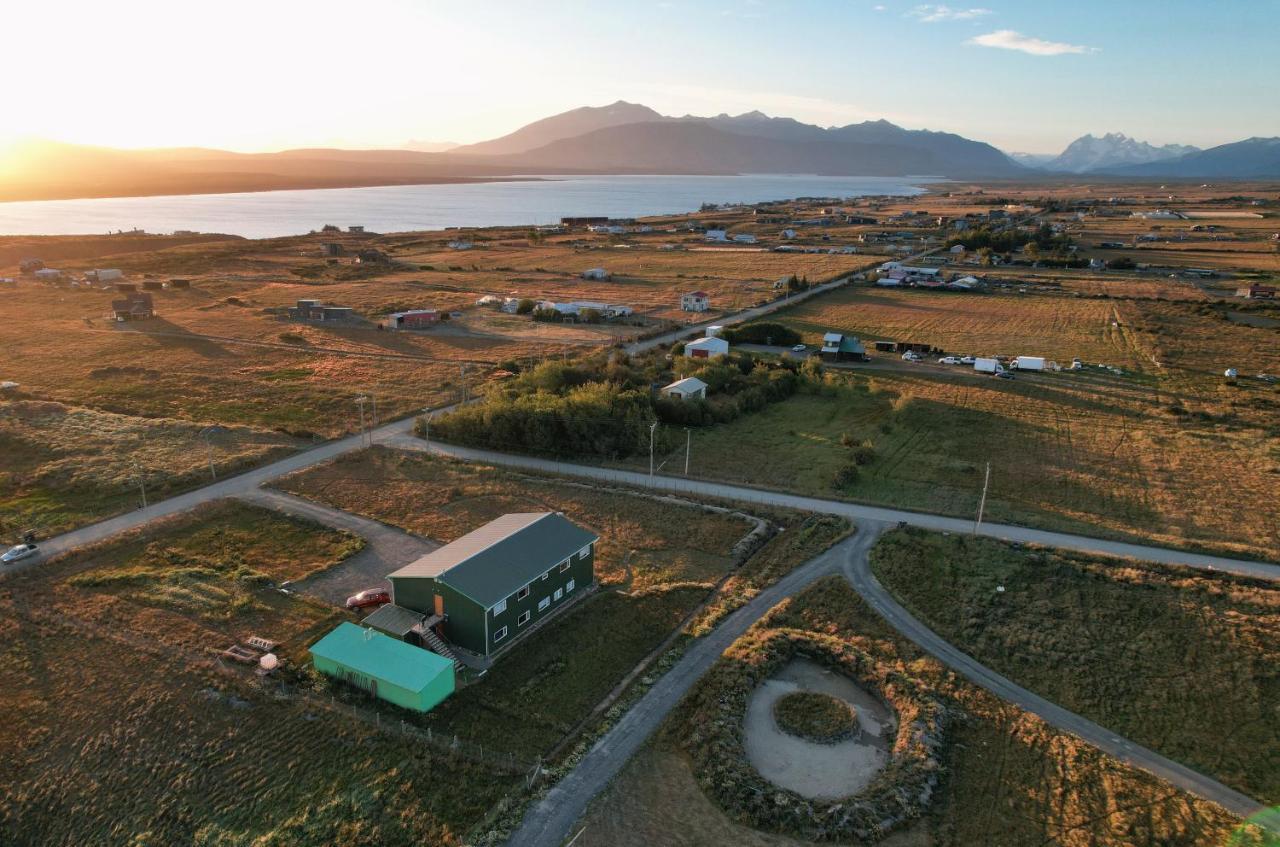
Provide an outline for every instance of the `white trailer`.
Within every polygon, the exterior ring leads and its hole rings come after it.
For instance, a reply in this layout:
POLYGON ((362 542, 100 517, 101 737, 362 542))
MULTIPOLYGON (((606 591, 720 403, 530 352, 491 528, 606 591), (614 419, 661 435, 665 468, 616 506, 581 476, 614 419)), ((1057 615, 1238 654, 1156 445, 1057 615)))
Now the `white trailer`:
POLYGON ((1032 371, 1043 371, 1046 367, 1046 361, 1043 357, 1023 356, 1018 356, 1014 361, 1013 366, 1019 370, 1032 371))
POLYGON ((981 373, 993 374, 1005 372, 1003 366, 995 358, 984 358, 978 357, 974 363, 974 370, 981 373))

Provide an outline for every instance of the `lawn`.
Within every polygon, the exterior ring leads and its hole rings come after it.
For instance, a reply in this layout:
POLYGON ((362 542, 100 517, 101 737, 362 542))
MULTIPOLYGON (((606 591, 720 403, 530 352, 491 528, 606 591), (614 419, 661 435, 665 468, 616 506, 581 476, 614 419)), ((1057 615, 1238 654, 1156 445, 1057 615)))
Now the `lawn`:
MULTIPOLYGON (((947 772, 923 820, 879 843, 892 847, 965 847, 996 843, 1008 847, 1131 845, 1170 847, 1224 843, 1238 823, 1216 807, 1189 797, 1155 778, 1121 764, 1031 716, 952 676, 890 630, 839 577, 828 577, 771 612, 753 632, 786 627, 837 637, 931 684, 962 717, 952 722, 947 747, 947 772)), ((685 843, 713 847, 793 847, 805 843, 782 835, 755 831, 728 817, 703 793, 679 745, 697 727, 687 726, 679 710, 665 724, 659 736, 632 760, 573 830, 584 829, 578 843, 587 847, 637 847, 658 843, 685 843)), ((1260 845, 1252 836, 1240 844, 1260 845)))
POLYGON ((1047 549, 1019 549, 997 541, 910 531, 887 534, 873 551, 873 568, 883 583, 934 630, 967 653, 1041 695, 1124 736, 1182 762, 1268 804, 1280 803, 1280 725, 1274 709, 1280 694, 1280 588, 1272 583, 1124 560, 1105 559, 1047 549))
POLYGON ((298 689, 259 685, 250 673, 218 664, 217 652, 252 633, 281 642, 286 665, 298 666, 307 645, 345 615, 320 603, 282 594, 262 583, 325 568, 360 544, 346 534, 236 503, 217 503, 0 580, 0 669, 7 682, 0 694, 0 708, 7 717, 0 735, 0 759, 6 763, 6 778, 0 788, 0 842, 15 845, 82 844, 131 846, 185 844, 219 847, 244 844, 452 845, 519 781, 394 736, 301 697, 298 689))

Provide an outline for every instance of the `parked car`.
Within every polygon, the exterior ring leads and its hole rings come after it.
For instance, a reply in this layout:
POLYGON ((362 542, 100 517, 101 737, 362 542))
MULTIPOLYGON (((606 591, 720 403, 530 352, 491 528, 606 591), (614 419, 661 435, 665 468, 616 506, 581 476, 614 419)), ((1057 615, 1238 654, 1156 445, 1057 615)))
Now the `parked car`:
POLYGON ((1011 372, 1002 370, 997 372, 992 375, 996 378, 1006 379, 1010 380, 1015 379, 1015 375, 1011 372))
POLYGON ((37 545, 30 543, 24 543, 12 547, 2 555, 0 555, 0 561, 6 564, 18 561, 33 555, 38 551, 37 545))
POLYGON ((970 355, 960 356, 960 363, 964 365, 974 365, 977 359, 973 356, 970 355))
POLYGON ((345 605, 348 610, 353 610, 386 604, 390 602, 390 592, 386 589, 376 588, 362 591, 348 598, 345 605))
POLYGON ((807 351, 807 346, 804 344, 797 344, 791 348, 792 352, 800 353, 807 351))
POLYGON ((901 358, 903 361, 916 362, 921 361, 921 356, 913 351, 907 351, 902 354, 901 358))
POLYGON ((958 357, 952 356, 938 358, 936 363, 948 365, 954 365, 961 364, 962 360, 958 357))

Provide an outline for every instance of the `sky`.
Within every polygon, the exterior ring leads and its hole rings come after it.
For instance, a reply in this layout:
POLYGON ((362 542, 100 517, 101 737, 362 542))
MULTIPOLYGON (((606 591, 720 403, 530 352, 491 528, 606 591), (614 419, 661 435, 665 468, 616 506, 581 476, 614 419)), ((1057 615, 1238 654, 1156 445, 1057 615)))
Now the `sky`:
POLYGON ((557 0, 553 3, 410 0, 230 0, 202 4, 154 0, 0 0, 0 31, 4 32, 5 107, 0 143, 22 136, 121 147, 199 146, 248 151, 317 146, 396 147, 410 140, 470 142, 499 136, 533 120, 573 108, 628 99, 672 115, 759 111, 828 126, 884 118, 909 128, 952 131, 1012 151, 1051 153, 1084 133, 1121 132, 1154 143, 1220 144, 1252 136, 1280 135, 1280 62, 1275 52, 1280 0, 1018 0, 979 0, 951 5, 852 0, 674 0, 622 3, 609 0, 557 0))

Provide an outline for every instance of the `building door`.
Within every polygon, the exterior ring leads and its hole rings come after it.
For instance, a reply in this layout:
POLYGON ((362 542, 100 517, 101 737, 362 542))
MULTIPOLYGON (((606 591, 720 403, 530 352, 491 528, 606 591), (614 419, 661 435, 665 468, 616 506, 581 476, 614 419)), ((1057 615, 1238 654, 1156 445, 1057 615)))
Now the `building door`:
POLYGON ((444 617, 444 603, 443 596, 439 594, 434 595, 434 611, 437 616, 444 617))

